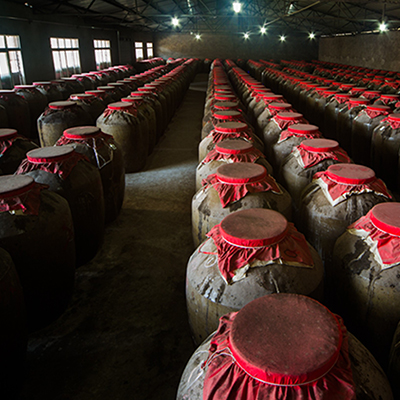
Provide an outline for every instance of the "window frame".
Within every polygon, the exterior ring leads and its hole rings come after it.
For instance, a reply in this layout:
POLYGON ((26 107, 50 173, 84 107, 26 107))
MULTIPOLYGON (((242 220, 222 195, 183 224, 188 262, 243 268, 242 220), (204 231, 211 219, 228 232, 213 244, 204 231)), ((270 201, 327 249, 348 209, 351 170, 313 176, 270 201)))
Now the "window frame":
POLYGON ((111 41, 107 39, 93 39, 94 54, 95 56, 96 70, 100 70, 108 68, 112 66, 111 47, 111 41))
POLYGON ((21 43, 20 36, 13 34, 0 34, 0 89, 11 89, 15 86, 25 84, 25 74, 23 62, 21 43))
POLYGON ((81 73, 80 51, 79 46, 79 38, 50 37, 50 46, 52 54, 53 64, 56 79, 59 79, 63 77, 68 77, 72 75, 81 73))

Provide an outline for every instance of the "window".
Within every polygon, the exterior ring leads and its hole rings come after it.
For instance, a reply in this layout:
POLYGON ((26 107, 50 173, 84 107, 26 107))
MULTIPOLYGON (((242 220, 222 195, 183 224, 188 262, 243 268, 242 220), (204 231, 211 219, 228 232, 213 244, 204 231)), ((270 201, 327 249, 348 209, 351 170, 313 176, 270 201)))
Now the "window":
POLYGON ((25 83, 24 68, 23 70, 22 56, 20 43, 20 39, 18 35, 0 35, 0 88, 7 89, 12 89, 16 85, 25 83))
POLYGON ((79 40, 72 38, 50 38, 50 44, 51 44, 53 60, 56 78, 67 77, 77 73, 81 72, 80 64, 79 49, 79 40))
POLYGON ((111 58, 110 41, 108 40, 94 40, 95 55, 96 67, 97 70, 101 70, 112 66, 111 58))
POLYGON ((147 58, 149 59, 154 57, 153 50, 153 43, 149 42, 146 43, 147 53, 147 58))
POLYGON ((142 42, 135 42, 135 56, 137 61, 142 60, 143 60, 144 57, 143 44, 142 42))

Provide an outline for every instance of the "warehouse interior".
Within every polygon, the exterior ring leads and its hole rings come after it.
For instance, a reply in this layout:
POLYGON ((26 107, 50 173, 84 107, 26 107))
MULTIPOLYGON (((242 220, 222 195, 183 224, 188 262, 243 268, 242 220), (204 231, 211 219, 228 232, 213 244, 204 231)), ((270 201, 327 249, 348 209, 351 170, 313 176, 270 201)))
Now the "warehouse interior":
MULTIPOLYGON (((311 0, 243 0, 241 13, 234 12, 231 0, 0 0, 0 35, 19 35, 23 68, 23 84, 54 79, 55 75, 50 38, 79 38, 80 71, 97 70, 93 47, 93 40, 109 40, 112 65, 132 65, 139 73, 146 68, 135 51, 139 42, 144 46, 142 59, 160 57, 164 59, 196 58, 201 60, 201 65, 163 135, 141 171, 127 174, 124 204, 118 219, 106 226, 104 243, 94 259, 76 270, 74 295, 66 312, 50 325, 29 335, 27 359, 17 400, 102 400, 108 399, 175 400, 180 378, 187 362, 196 347, 191 337, 185 302, 185 275, 187 262, 195 250, 192 240, 191 203, 195 190, 195 173, 209 73, 209 64, 203 64, 202 60, 229 59, 246 69, 246 61, 315 60, 388 71, 400 71, 400 1, 392 0, 315 1, 311 0), (146 47, 151 42, 151 56, 146 47)), ((4 80, 2 89, 11 89, 4 80)))

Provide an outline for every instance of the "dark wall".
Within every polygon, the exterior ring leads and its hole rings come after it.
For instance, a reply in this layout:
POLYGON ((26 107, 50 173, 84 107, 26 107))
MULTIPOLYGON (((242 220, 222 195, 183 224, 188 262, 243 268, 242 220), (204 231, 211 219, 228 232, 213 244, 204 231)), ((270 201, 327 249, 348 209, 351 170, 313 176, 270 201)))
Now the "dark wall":
POLYGON ((378 34, 362 34, 355 36, 345 36, 330 38, 321 38, 319 42, 319 60, 359 66, 375 69, 379 69, 396 71, 400 71, 400 32, 396 31, 392 31, 378 34))
POLYGON ((306 36, 297 38, 288 36, 286 42, 279 42, 279 35, 269 34, 263 36, 257 35, 251 36, 249 40, 244 40, 242 35, 202 34, 201 40, 196 40, 194 35, 179 33, 171 34, 155 34, 154 39, 155 43, 156 55, 164 58, 173 57, 190 57, 205 58, 258 59, 262 58, 267 59, 290 59, 309 60, 317 58, 318 54, 318 46, 316 41, 309 41, 306 36))
POLYGON ((134 55, 134 41, 153 41, 153 34, 140 33, 125 29, 119 31, 111 29, 88 27, 80 19, 61 17, 57 15, 52 16, 34 15, 31 8, 0 0, 0 34, 14 34, 20 36, 26 82, 30 82, 54 79, 55 75, 53 65, 49 37, 66 37, 79 39, 81 67, 82 72, 96 70, 93 45, 93 39, 111 40, 112 59, 113 65, 124 64, 133 64, 135 60, 134 55))

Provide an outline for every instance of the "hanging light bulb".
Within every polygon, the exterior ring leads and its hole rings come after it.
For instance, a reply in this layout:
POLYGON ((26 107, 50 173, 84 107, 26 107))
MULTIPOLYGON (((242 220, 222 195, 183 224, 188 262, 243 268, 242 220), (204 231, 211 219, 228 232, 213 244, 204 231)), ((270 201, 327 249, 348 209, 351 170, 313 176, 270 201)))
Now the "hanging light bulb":
POLYGON ((263 28, 262 26, 260 30, 261 34, 265 34, 266 33, 266 29, 263 25, 263 28))
POLYGON ((233 8, 235 13, 239 13, 241 11, 242 5, 239 1, 235 1, 234 3, 233 1, 233 8))
POLYGON ((382 32, 387 31, 387 24, 383 21, 382 21, 379 26, 379 30, 382 32))
POLYGON ((315 37, 315 35, 312 31, 309 35, 309 39, 314 39, 315 37))
POLYGON ((249 37, 249 33, 245 32, 247 33, 244 33, 244 38, 245 40, 249 39, 250 35, 249 37))
POLYGON ((173 17, 172 20, 172 25, 174 26, 178 26, 179 24, 179 19, 177 17, 173 17))
POLYGON ((283 35, 280 36, 280 41, 283 42, 286 40, 286 37, 283 35))
POLYGON ((200 40, 201 39, 201 35, 200 34, 196 34, 195 36, 196 40, 200 40))

